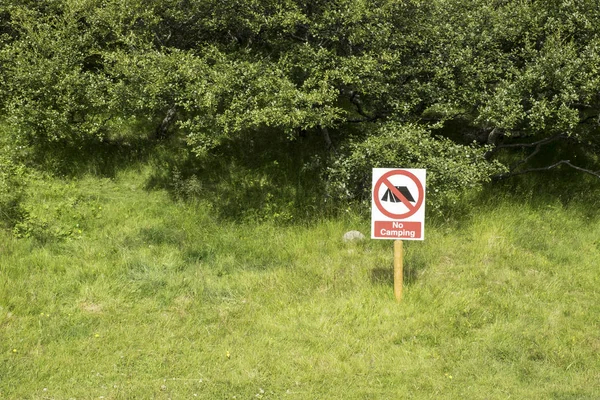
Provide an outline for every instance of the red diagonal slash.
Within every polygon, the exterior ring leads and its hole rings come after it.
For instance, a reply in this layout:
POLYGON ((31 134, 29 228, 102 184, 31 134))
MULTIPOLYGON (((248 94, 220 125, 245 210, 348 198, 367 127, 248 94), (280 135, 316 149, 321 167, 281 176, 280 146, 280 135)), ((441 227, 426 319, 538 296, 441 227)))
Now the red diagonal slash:
POLYGON ((384 183, 392 192, 396 197, 397 198, 401 200, 403 204, 407 207, 410 213, 414 213, 416 210, 416 206, 411 204, 401 192, 387 179, 383 179, 382 183, 384 183))

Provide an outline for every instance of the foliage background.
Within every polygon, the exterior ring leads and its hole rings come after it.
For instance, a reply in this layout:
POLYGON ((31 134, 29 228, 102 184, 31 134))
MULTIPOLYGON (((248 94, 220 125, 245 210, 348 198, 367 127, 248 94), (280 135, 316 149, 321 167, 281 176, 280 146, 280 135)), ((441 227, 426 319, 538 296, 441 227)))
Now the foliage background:
POLYGON ((66 147, 75 152, 96 142, 143 143, 177 137, 169 143, 205 158, 229 142, 276 133, 292 141, 310 136, 320 138, 329 154, 314 153, 323 159, 314 181, 331 189, 330 198, 361 199, 365 166, 386 167, 401 162, 406 167, 426 167, 439 188, 429 198, 432 209, 441 209, 470 188, 477 187, 494 177, 502 178, 533 170, 572 167, 594 175, 598 147, 600 11, 595 1, 411 1, 381 0, 374 3, 356 0, 306 2, 298 0, 213 2, 149 1, 47 0, 31 2, 5 0, 0 6, 0 72, 4 134, 9 144, 26 148, 28 164, 62 158, 66 147))

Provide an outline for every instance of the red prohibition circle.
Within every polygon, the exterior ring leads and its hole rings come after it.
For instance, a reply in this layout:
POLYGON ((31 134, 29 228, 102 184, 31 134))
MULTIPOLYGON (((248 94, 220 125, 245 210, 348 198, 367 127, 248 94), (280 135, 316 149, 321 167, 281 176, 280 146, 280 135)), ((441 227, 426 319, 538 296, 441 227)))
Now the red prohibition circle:
POLYGON ((373 199, 376 206, 381 213, 390 218, 395 219, 402 219, 407 218, 413 215, 421 208, 424 197, 424 189, 422 184, 418 178, 411 172, 404 170, 392 170, 382 175, 375 184, 373 192, 373 199), (413 181, 416 184, 418 192, 418 200, 414 206, 400 193, 396 190, 389 180, 390 177, 395 175, 402 175, 407 177, 413 181), (399 214, 395 214, 385 209, 381 203, 379 196, 379 190, 382 184, 387 185, 409 210, 405 213, 399 214))

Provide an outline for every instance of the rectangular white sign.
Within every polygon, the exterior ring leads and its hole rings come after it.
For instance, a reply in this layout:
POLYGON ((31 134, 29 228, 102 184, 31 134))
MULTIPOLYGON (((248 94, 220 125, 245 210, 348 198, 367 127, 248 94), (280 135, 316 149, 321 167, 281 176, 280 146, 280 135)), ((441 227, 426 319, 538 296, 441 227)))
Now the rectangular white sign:
POLYGON ((372 183, 372 224, 371 237, 375 239, 416 240, 424 240, 425 195, 426 179, 426 169, 374 168, 372 183))

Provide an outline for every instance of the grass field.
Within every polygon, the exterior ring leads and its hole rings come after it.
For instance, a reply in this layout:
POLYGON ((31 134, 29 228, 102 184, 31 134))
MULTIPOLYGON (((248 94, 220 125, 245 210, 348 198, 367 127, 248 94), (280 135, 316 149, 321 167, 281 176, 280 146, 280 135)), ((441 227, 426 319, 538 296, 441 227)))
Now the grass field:
POLYGON ((599 203, 569 203, 487 195, 468 211, 453 220, 428 219, 425 242, 406 242, 404 301, 396 304, 392 288, 392 241, 368 241, 352 244, 342 243, 342 233, 355 228, 369 235, 369 220, 350 210, 340 216, 315 218, 301 222, 226 218, 214 204, 205 200, 176 201, 163 189, 148 190, 148 168, 125 168, 109 179, 87 175, 74 179, 45 178, 34 181, 29 207, 35 218, 16 229, 23 239, 0 231, 0 398, 7 399, 493 399, 600 399, 600 214, 595 211, 599 203))

